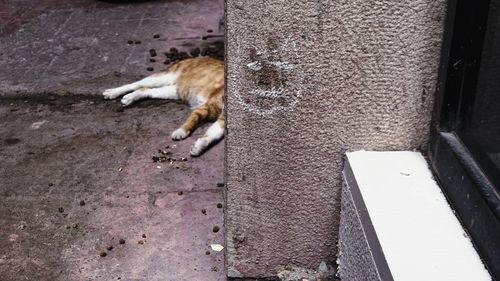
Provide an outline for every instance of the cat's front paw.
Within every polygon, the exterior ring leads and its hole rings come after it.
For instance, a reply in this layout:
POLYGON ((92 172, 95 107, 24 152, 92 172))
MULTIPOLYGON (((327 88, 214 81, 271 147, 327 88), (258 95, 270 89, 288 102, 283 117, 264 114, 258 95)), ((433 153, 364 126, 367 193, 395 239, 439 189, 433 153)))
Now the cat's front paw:
POLYGON ((199 156, 206 150, 209 144, 207 139, 203 138, 199 138, 192 147, 190 151, 191 156, 195 156, 193 157, 199 156))
POLYGON ((104 99, 114 99, 121 95, 122 93, 116 89, 108 89, 103 92, 104 99))
POLYGON ((121 100, 122 105, 125 107, 130 105, 135 101, 135 97, 133 93, 129 94, 128 94, 124 96, 121 100))
POLYGON ((173 132, 171 136, 173 140, 180 140, 184 139, 188 136, 188 132, 186 132, 183 128, 179 128, 173 132))

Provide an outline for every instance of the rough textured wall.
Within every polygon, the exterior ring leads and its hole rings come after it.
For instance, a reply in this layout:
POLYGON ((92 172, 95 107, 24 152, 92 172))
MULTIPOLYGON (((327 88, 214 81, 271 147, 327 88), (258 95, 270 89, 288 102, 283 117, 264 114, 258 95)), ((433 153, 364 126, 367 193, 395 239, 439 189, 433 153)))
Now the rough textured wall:
POLYGON ((260 277, 273 276, 281 266, 290 265, 316 269, 322 260, 331 263, 335 260, 339 218, 342 156, 346 150, 363 149, 412 149, 424 146, 428 138, 431 109, 438 68, 443 21, 446 7, 445 0, 377 1, 355 0, 328 1, 272 0, 260 1, 231 0, 226 2, 227 50, 227 136, 226 140, 227 198, 226 223, 227 233, 227 272, 230 277, 260 277))
POLYGON ((372 255, 364 229, 357 209, 349 186, 345 185, 342 190, 340 225, 342 226, 339 230, 339 241, 338 245, 339 249, 338 267, 339 275, 343 280, 361 280, 374 281, 383 280, 379 275, 377 266, 372 255))

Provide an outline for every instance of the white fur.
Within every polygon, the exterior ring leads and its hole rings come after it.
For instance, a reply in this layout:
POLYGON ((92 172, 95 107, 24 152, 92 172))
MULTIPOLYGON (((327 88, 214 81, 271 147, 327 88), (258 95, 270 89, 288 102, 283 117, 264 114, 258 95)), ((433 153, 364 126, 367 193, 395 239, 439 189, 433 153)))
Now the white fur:
POLYGON ((219 124, 219 122, 216 122, 211 125, 207 131, 204 136, 196 140, 195 144, 192 147, 190 152, 192 156, 198 156, 202 154, 210 145, 221 139, 224 135, 224 128, 222 128, 219 124))
POLYGON ((173 140, 180 140, 185 139, 188 135, 188 134, 183 128, 179 128, 173 132, 171 136, 173 140))
POLYGON ((190 99, 188 100, 189 106, 190 104, 191 109, 193 109, 197 108, 202 105, 207 101, 207 98, 200 95, 196 93, 197 94, 190 95, 190 99))
POLYGON ((121 101, 123 106, 127 106, 131 104, 136 101, 147 98, 164 99, 178 99, 177 90, 175 84, 170 86, 165 86, 157 88, 149 89, 151 88, 142 88, 124 96, 121 101))
POLYGON ((129 92, 135 91, 142 88, 157 88, 159 87, 175 85, 178 75, 173 73, 161 73, 159 74, 152 75, 143 79, 139 81, 116 88, 110 89, 104 91, 103 95, 105 99, 114 99, 125 94, 129 92))
MULTIPOLYGON (((138 100, 147 98, 166 99, 179 99, 179 96, 177 95, 176 82, 178 75, 174 73, 160 73, 145 78, 139 81, 116 88, 106 90, 102 93, 105 99, 114 99, 119 97, 125 95, 121 100, 122 106, 128 106, 138 100)), ((221 139, 224 135, 224 128, 220 126, 218 122, 214 122, 209 128, 204 136, 198 139, 192 147, 190 152, 192 156, 199 156, 211 145, 221 139)), ((192 109, 194 109, 206 103, 207 99, 204 97, 193 93, 188 101, 192 109)), ((187 138, 190 132, 186 132, 182 127, 174 131, 171 136, 173 140, 181 140, 187 138)))

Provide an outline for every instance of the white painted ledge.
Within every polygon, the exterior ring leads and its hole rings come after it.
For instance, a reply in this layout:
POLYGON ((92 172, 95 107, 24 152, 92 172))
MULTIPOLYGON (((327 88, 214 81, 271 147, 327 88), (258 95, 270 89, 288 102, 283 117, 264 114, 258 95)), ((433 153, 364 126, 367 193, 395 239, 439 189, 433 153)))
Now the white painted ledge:
POLYGON ((455 216, 439 187, 434 179, 426 161, 420 153, 414 152, 377 152, 359 151, 346 154, 347 158, 372 225, 393 279, 399 281, 435 280, 444 281, 472 280, 477 281, 492 280, 466 233, 455 216))

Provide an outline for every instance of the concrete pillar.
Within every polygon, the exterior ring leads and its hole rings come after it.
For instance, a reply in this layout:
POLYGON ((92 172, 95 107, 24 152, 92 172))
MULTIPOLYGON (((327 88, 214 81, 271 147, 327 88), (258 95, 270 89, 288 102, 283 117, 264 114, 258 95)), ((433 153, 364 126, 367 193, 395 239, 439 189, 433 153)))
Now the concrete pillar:
POLYGON ((362 149, 383 150, 419 149, 425 146, 428 138, 432 104, 436 85, 446 0, 368 1, 364 0, 318 1, 286 0, 231 0, 226 2, 227 52, 227 132, 226 145, 227 199, 226 219, 227 239, 227 272, 230 277, 273 277, 285 266, 295 266, 308 269, 317 269, 322 260, 331 265, 336 259, 342 163, 342 156, 345 151, 362 149))

